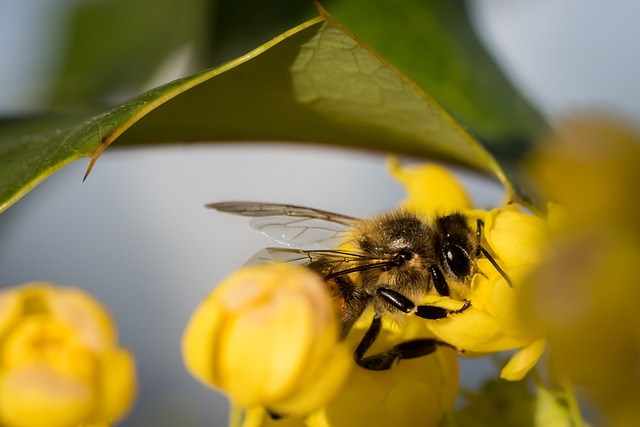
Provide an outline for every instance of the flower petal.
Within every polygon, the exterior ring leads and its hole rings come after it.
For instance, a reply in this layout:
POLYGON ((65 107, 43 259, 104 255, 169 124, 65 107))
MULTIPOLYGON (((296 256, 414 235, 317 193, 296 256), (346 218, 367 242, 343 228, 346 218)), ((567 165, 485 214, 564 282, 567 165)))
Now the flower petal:
POLYGON ((87 384, 74 378, 54 372, 44 366, 33 366, 20 369, 15 369, 0 376, 0 425, 8 427, 69 427, 78 425, 89 417, 93 406, 94 396, 92 391, 87 384))
POLYGON ((448 170, 435 164, 423 164, 412 166, 400 166, 397 157, 392 157, 387 160, 391 175, 406 188, 407 198, 402 204, 405 208, 429 214, 466 210, 472 207, 471 201, 465 190, 448 170))
POLYGON ((204 383, 210 386, 218 383, 219 379, 214 372, 214 366, 211 362, 211 358, 215 357, 216 345, 219 333, 222 329, 225 311, 219 300, 209 297, 200 304, 200 305, 192 315, 183 335, 182 340, 182 354, 184 363, 190 374, 204 383))
POLYGON ((121 350, 117 350, 102 355, 100 362, 101 372, 99 395, 99 401, 93 417, 96 422, 108 420, 114 422, 122 418, 125 413, 130 409, 135 398, 136 390, 136 380, 135 363, 133 357, 127 351, 121 350))
POLYGON ((19 318, 22 310, 22 299, 19 292, 14 289, 4 289, 0 291, 0 338, 2 338, 15 321, 19 318))
POLYGON ((547 225, 545 221, 537 217, 519 211, 513 208, 493 209, 485 218, 485 237, 496 256, 504 263, 507 268, 530 264, 539 263, 544 247, 548 242, 547 225))
POLYGON ((523 379, 526 374, 534 367, 544 351, 546 344, 546 339, 542 338, 535 341, 516 352, 509 361, 502 369, 500 377, 510 381, 515 381, 523 379))
POLYGON ((56 287, 48 300, 48 304, 52 315, 71 325, 81 334, 84 341, 93 351, 102 351, 113 348, 116 344, 117 340, 114 323, 106 311, 100 303, 86 293, 76 289, 68 287, 56 287))
POLYGON ((387 426, 396 425, 401 426, 418 425, 427 427, 438 426, 445 413, 452 409, 458 385, 458 370, 455 352, 450 349, 441 348, 434 354, 426 357, 404 360, 389 370, 381 372, 367 370, 359 367, 353 369, 350 377, 337 397, 326 407, 310 416, 307 421, 308 427, 332 427, 387 426))

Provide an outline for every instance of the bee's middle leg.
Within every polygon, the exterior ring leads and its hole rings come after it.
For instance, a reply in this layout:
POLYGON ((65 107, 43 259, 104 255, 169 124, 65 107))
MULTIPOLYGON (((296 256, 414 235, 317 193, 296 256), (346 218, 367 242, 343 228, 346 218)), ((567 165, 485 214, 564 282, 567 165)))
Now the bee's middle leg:
POLYGON ((354 353, 354 359, 357 364, 366 369, 379 371, 390 369, 395 360, 408 359, 424 356, 434 352, 438 345, 449 345, 435 339, 416 339, 404 342, 382 352, 369 356, 364 356, 367 351, 375 341, 379 334, 381 329, 381 316, 376 313, 369 328, 356 349, 354 353))
MULTIPOLYGON (((382 323, 381 315, 376 313, 370 326, 355 351, 354 356, 356 363, 364 368, 372 370, 388 370, 396 360, 414 358, 424 356, 434 352, 439 345, 453 347, 449 344, 433 338, 422 338, 410 340, 396 345, 385 351, 365 357, 365 353, 369 350, 379 335, 382 323)), ((421 305, 417 306, 408 298, 396 291, 382 287, 377 289, 377 295, 397 309, 407 314, 413 311, 417 316, 432 320, 444 318, 452 314, 458 314, 468 309, 472 304, 467 300, 460 309, 452 310, 432 305, 421 305)))

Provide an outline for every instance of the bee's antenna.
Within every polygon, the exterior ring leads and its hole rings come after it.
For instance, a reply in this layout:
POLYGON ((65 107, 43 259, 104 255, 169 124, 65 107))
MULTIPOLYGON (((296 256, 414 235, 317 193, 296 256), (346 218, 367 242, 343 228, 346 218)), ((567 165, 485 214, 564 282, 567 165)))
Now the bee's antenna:
POLYGON ((481 246, 479 246, 480 249, 482 253, 490 262, 505 280, 509 286, 509 287, 513 288, 513 285, 510 279, 504 271, 498 264, 495 260, 485 248, 481 246))
POLYGON ((337 277, 356 272, 369 270, 372 269, 385 267, 394 265, 395 261, 391 260, 382 260, 384 261, 374 262, 367 264, 361 265, 331 273, 325 276, 326 280, 332 279, 337 277))
POLYGON ((484 221, 481 219, 477 219, 477 256, 481 252, 490 262, 499 273, 505 280, 509 286, 509 287, 513 288, 513 285, 510 279, 504 271, 486 249, 480 244, 482 237, 482 233, 484 225, 484 221))

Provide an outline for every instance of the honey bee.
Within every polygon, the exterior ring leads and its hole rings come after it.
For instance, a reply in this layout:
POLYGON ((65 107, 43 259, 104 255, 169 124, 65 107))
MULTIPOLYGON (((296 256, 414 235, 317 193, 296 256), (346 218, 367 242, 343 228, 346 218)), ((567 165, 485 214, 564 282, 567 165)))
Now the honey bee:
POLYGON ((428 220, 411 211, 398 209, 365 219, 294 205, 253 202, 221 202, 204 205, 218 211, 252 218, 251 225, 265 235, 284 245, 308 247, 321 245, 332 249, 301 249, 289 247, 268 247, 257 253, 249 262, 288 262, 308 267, 324 277, 338 315, 341 337, 346 337, 355 322, 369 305, 373 305, 374 313, 372 323, 354 352, 354 361, 368 370, 388 370, 396 360, 418 357, 432 353, 440 345, 450 345, 433 338, 415 339, 401 343, 383 352, 368 356, 364 356, 380 333, 383 315, 399 316, 412 314, 428 320, 435 320, 462 313, 472 306, 466 298, 472 278, 479 270, 475 261, 481 256, 486 257, 511 286, 510 280, 497 263, 481 245, 483 223, 478 219, 475 231, 468 217, 459 212, 436 216, 428 220), (412 301, 420 301, 428 294, 452 298, 461 302, 460 308, 452 310, 434 305, 417 305, 412 301))

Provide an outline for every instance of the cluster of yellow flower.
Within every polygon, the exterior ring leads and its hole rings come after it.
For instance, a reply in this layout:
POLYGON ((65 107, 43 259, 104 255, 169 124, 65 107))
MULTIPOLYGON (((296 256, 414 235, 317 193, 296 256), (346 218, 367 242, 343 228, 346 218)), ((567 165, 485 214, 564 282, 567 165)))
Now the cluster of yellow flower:
POLYGON ((134 362, 130 354, 118 346, 115 328, 107 313, 99 303, 80 290, 43 283, 31 283, 19 287, 0 291, 0 399, 0 427, 45 427, 106 426, 122 417, 130 407, 136 387, 134 362))
MULTIPOLYGON (((471 356, 510 350, 511 358, 501 369, 501 379, 520 381, 537 363, 549 343, 550 377, 537 376, 537 395, 530 425, 583 426, 571 384, 583 386, 586 396, 598 405, 602 422, 616 426, 634 425, 640 415, 640 313, 635 306, 640 297, 640 225, 640 197, 634 186, 640 181, 640 142, 634 132, 602 120, 570 122, 533 156, 530 169, 546 195, 561 204, 549 204, 545 220, 514 204, 487 211, 473 208, 465 191, 449 172, 435 164, 401 168, 392 161, 391 174, 406 187, 408 196, 401 206, 429 219, 457 211, 484 224, 481 245, 487 256, 476 259, 477 269, 464 296, 471 304, 460 313, 460 301, 433 294, 415 303, 458 311, 455 315, 431 321, 409 314, 403 322, 383 318, 382 329, 370 350, 374 354, 421 337, 441 342, 430 355, 396 361, 389 370, 377 371, 361 368, 352 356, 369 329, 375 312, 368 308, 344 338, 340 336, 339 321, 324 278, 307 268, 284 263, 242 268, 219 285, 195 311, 184 333, 182 348, 186 368, 202 383, 225 392, 237 409, 233 426, 327 427, 383 425, 465 425, 451 416, 459 391, 458 355, 471 356)), ((50 427, 105 426, 122 418, 132 403, 136 387, 133 357, 118 345, 114 325, 105 310, 95 300, 76 289, 38 283, 0 291, 0 427, 50 427)))
POLYGON ((531 161, 531 170, 542 190, 550 199, 560 204, 551 207, 548 220, 554 231, 554 249, 546 253, 540 268, 523 286, 521 308, 524 319, 534 326, 545 330, 552 353, 553 369, 567 380, 580 387, 599 410, 600 425, 637 426, 640 416, 640 312, 637 307, 640 296, 640 192, 636 189, 640 179, 640 138, 637 130, 613 119, 600 116, 587 116, 566 121, 542 144, 531 161))
MULTIPOLYGON (((226 392, 234 404, 247 409, 244 426, 277 425, 319 427, 337 426, 408 425, 436 426, 452 411, 458 391, 458 367, 455 349, 442 345, 430 356, 400 361, 387 371, 371 371, 356 365, 351 356, 371 322, 373 310, 366 311, 343 341, 339 341, 332 306, 322 279, 311 270, 286 264, 276 264, 244 268, 227 278, 196 311, 184 335, 183 352, 186 363, 192 374, 204 383, 226 392)), ((484 220, 483 244, 513 282, 513 288, 486 258, 477 259, 479 271, 473 278, 467 298, 472 304, 463 314, 432 321, 408 315, 405 322, 383 321, 383 329, 371 351, 375 353, 415 338, 435 338, 469 354, 518 349, 502 371, 502 378, 519 381, 535 364, 546 346, 543 333, 522 323, 517 315, 518 294, 521 281, 539 262, 548 239, 546 222, 513 205, 489 211, 474 210, 464 190, 448 171, 434 164, 402 169, 393 162, 392 173, 407 188, 408 198, 402 206, 427 217, 461 211, 470 218, 484 220)), ((454 310, 460 308, 460 301, 434 295, 419 302, 454 310)))

